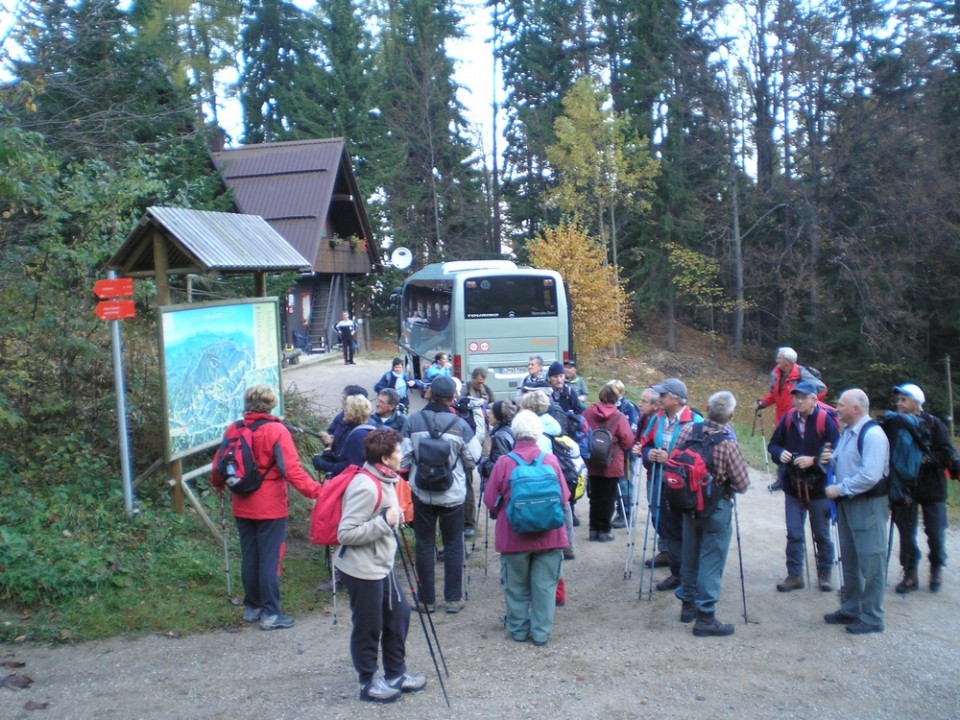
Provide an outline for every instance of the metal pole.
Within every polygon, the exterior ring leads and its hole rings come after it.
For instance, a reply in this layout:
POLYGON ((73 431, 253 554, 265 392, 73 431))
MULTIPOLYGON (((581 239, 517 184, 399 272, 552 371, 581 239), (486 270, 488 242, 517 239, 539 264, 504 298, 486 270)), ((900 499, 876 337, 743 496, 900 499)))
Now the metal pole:
POLYGON ((946 377, 948 404, 948 415, 947 419, 949 423, 950 435, 951 440, 954 436, 954 428, 953 397, 951 371, 951 359, 949 354, 945 354, 946 377))
MULTIPOLYGON (((130 461, 130 450, 125 401, 125 394, 121 336, 119 320, 110 320, 110 324, 116 405, 122 481, 125 509, 129 517, 138 514, 134 505, 133 494, 132 473, 130 461)), ((114 269, 108 272, 108 279, 116 279, 119 275, 114 269)))

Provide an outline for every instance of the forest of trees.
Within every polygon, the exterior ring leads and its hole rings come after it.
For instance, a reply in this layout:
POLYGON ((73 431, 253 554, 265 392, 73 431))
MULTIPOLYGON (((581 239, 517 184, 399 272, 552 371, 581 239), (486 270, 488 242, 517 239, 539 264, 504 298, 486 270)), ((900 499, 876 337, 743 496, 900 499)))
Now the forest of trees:
MULTIPOLYGON (((877 391, 905 377, 925 385, 937 411, 947 413, 942 366, 960 331, 958 200, 960 196, 960 6, 940 0, 543 0, 488 0, 490 53, 471 62, 498 65, 502 147, 483 149, 459 102, 449 43, 463 33, 463 4, 446 0, 320 0, 307 9, 283 0, 20 0, 3 44, 4 83, 0 96, 0 428, 61 429, 67 418, 76 433, 96 432, 111 398, 105 328, 92 317, 89 287, 147 206, 165 204, 213 210, 229 207, 203 150, 217 123, 218 93, 228 94, 243 109, 243 143, 344 136, 379 239, 411 248, 418 262, 496 256, 506 247, 524 261, 528 241, 572 218, 603 245, 632 298, 636 326, 655 322, 674 347, 678 321, 713 332, 738 356, 748 347, 795 346, 803 361, 825 368, 834 387, 857 382, 877 391), (233 69, 238 80, 228 87, 220 80, 233 69)), ((132 369, 131 393, 152 394, 149 383, 132 369)))

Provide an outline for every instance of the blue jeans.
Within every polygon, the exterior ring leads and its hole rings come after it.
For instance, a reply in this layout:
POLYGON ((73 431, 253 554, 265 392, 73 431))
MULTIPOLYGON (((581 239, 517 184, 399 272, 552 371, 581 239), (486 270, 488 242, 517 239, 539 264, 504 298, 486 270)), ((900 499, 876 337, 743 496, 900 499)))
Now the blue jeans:
POLYGON ((669 554, 669 564, 671 575, 679 576, 682 556, 682 513, 673 510, 669 505, 663 492, 663 473, 662 466, 658 464, 653 464, 648 475, 647 496, 652 516, 652 522, 659 538, 659 548, 669 554))
POLYGON ((919 510, 922 507, 923 523, 929 551, 930 566, 942 566, 946 564, 945 533, 947 526, 947 518, 945 501, 934 502, 916 501, 908 505, 897 505, 893 507, 892 518, 898 530, 900 541, 900 564, 906 570, 916 570, 919 566, 922 555, 917 542, 918 518, 919 510))
POLYGON ((435 552, 437 527, 438 522, 444 549, 444 601, 449 602, 462 600, 462 585, 464 554, 464 540, 463 536, 465 512, 464 503, 451 507, 438 506, 424 503, 413 493, 414 518, 413 527, 416 543, 416 566, 419 582, 418 597, 421 602, 428 604, 435 604, 435 552))
POLYGON ((680 570, 681 584, 674 593, 683 602, 693 602, 700 613, 713 614, 720 597, 722 578, 731 539, 731 521, 733 501, 725 498, 720 500, 715 510, 708 516, 699 518, 691 514, 682 514, 682 565, 680 570))
POLYGON ((286 518, 267 520, 259 520, 243 518, 235 518, 240 540, 241 558, 241 574, 244 591, 244 606, 251 608, 260 608, 263 615, 276 615, 280 613, 279 574, 285 538, 286 518))
MULTIPOLYGON (((784 503, 787 535, 786 554, 786 567, 788 576, 802 576, 805 548, 805 521, 807 512, 796 497, 784 492, 784 503)), ((815 547, 816 566, 819 573, 830 573, 834 562, 835 550, 830 531, 830 509, 831 501, 825 498, 810 500, 809 519, 815 547)))
POLYGON ((521 641, 528 636, 541 643, 548 640, 554 624, 556 590, 562 567, 562 551, 558 549, 505 553, 500 555, 501 571, 501 580, 504 590, 506 617, 506 628, 513 638, 521 641))

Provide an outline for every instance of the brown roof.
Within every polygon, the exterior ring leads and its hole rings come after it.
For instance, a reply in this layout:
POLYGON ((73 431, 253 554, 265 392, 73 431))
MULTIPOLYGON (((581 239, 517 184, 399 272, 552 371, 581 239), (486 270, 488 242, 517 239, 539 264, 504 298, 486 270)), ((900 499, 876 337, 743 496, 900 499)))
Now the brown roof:
POLYGON ((268 143, 244 146, 210 154, 226 185, 234 192, 234 202, 239 212, 261 216, 310 262, 315 272, 358 274, 370 272, 380 259, 343 138, 268 143), (367 253, 335 240, 356 237, 365 240, 367 253))

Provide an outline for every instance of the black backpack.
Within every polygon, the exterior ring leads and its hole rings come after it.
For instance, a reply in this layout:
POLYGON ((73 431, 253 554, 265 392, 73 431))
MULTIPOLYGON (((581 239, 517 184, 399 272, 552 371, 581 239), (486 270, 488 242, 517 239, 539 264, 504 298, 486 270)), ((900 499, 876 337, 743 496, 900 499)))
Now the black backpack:
POLYGON ((606 469, 610 465, 617 449, 616 441, 610 426, 619 421, 623 414, 618 411, 607 423, 590 430, 588 434, 588 443, 589 451, 588 458, 590 466, 606 469))
POLYGON ((453 468, 449 462, 451 448, 450 441, 442 437, 444 433, 450 430, 459 418, 455 415, 451 416, 449 424, 441 431, 436 421, 436 413, 424 410, 422 415, 429 431, 429 437, 421 437, 416 448, 416 484, 419 489, 428 492, 444 492, 452 486, 453 480, 453 468))
POLYGON ((242 419, 232 423, 226 430, 215 460, 215 466, 218 473, 224 479, 227 486, 233 493, 244 495, 252 493, 260 487, 265 476, 275 463, 275 457, 267 468, 261 473, 255 463, 252 450, 253 434, 257 429, 266 423, 276 421, 271 419, 260 419, 247 426, 242 419))

